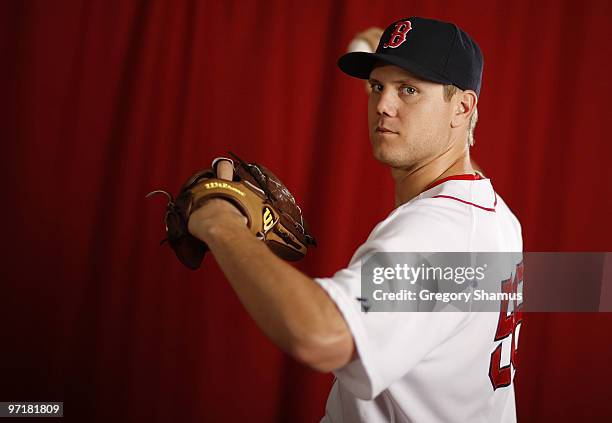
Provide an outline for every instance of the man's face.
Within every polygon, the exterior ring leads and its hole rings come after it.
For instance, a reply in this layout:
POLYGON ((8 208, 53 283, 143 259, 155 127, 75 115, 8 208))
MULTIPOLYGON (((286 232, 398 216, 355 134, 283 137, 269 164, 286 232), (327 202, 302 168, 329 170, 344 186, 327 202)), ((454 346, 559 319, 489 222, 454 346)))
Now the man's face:
POLYGON ((370 75, 371 92, 368 103, 368 119, 370 136, 374 157, 383 163, 396 168, 410 168, 417 167, 428 162, 450 148, 451 136, 451 123, 453 102, 444 101, 444 85, 423 80, 400 68, 392 65, 383 65, 374 68, 370 75))

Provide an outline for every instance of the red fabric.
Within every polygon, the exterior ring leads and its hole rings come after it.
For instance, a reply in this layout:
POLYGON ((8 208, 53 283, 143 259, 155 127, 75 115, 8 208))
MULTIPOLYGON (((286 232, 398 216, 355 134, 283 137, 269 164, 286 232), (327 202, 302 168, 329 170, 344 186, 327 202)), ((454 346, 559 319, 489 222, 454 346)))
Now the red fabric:
MULTIPOLYGON (((450 2, 292 1, 61 2, 2 1, 0 9, 2 163, 1 170, 5 243, 2 266, 2 352, 0 400, 64 400, 67 418, 77 421, 274 421, 313 422, 322 415, 332 376, 315 374, 281 354, 255 327, 210 257, 201 271, 191 272, 181 267, 168 249, 157 247, 162 235, 162 199, 143 199, 152 188, 175 189, 194 171, 229 150, 270 167, 289 186, 301 204, 320 245, 298 266, 312 276, 327 276, 343 266, 377 221, 393 209, 393 184, 387 169, 372 159, 366 129, 366 99, 363 82, 344 77, 334 65, 356 31, 414 14, 456 21, 479 42, 484 53, 485 67, 474 156, 522 222, 527 251, 610 251, 610 93, 609 18, 612 8, 608 0, 547 2, 517 1, 450 2)), ((612 417, 609 395, 612 315, 527 314, 521 336, 517 382, 518 410, 521 421, 605 421, 612 417)))

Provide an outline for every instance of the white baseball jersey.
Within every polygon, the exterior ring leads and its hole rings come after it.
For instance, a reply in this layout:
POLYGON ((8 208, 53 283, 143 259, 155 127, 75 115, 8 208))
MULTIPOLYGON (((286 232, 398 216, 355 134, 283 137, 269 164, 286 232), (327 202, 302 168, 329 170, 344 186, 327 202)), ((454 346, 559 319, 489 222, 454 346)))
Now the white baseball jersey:
POLYGON ((355 253, 348 267, 337 272, 333 277, 314 279, 326 290, 344 316, 353 336, 358 358, 335 372, 336 379, 329 396, 323 422, 488 422, 515 422, 516 418, 513 378, 519 326, 513 316, 502 312, 387 312, 363 313, 359 299, 361 288, 361 261, 374 252, 522 252, 521 228, 518 221, 492 187, 490 180, 471 175, 460 175, 440 181, 407 203, 400 206, 374 228, 367 240, 355 253))

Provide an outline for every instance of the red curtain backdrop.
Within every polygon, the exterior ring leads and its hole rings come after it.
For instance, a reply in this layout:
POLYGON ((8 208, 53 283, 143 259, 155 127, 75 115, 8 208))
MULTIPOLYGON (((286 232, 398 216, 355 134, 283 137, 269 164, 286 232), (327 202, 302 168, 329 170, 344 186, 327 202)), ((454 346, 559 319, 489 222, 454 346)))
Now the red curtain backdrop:
MULTIPOLYGON (((298 266, 311 276, 329 276, 344 265, 375 224, 393 209, 392 182, 388 170, 371 158, 366 128, 366 98, 363 83, 344 76, 334 64, 356 32, 406 16, 419 15, 457 22, 479 42, 486 59, 474 156, 522 222, 526 251, 611 251, 610 126, 610 1, 597 1, 297 1, 14 1, 0 3, 1 91, 1 172, 4 245, 2 256, 0 401, 64 401, 66 419, 77 421, 216 422, 319 421, 333 377, 317 374, 286 357, 259 332, 210 257, 197 273, 181 267, 166 247, 161 248, 163 199, 143 199, 154 188, 176 189, 194 170, 208 166, 211 159, 232 150, 247 159, 264 163, 283 179, 301 203, 320 245, 298 266)), ((528 314, 522 331, 516 388, 520 422, 611 420, 611 314, 528 314)))

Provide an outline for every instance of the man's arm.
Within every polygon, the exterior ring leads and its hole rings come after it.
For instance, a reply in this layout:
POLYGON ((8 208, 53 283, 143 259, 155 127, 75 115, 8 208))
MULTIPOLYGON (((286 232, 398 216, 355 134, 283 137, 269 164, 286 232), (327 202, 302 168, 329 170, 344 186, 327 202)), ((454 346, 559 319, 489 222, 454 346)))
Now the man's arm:
POLYGON ((273 342, 296 359, 321 372, 328 372, 344 366, 352 359, 354 351, 353 338, 343 317, 329 296, 316 282, 275 255, 247 229, 244 216, 231 204, 221 199, 212 199, 191 215, 189 222, 189 231, 208 245, 216 260, 243 304, 256 323, 273 342))

